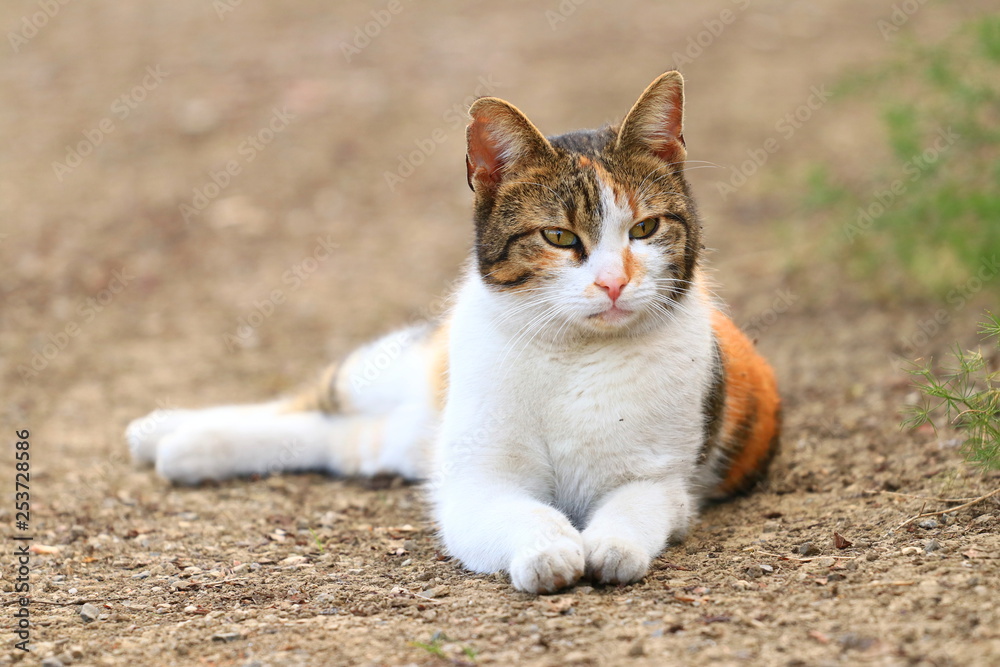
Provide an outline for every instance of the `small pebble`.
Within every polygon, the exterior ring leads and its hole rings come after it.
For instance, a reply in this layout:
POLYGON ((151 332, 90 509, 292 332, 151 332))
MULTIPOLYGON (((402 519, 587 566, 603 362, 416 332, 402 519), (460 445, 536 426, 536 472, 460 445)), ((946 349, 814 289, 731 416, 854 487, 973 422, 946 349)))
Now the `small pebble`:
POLYGON ((868 551, 865 555, 865 559, 868 561, 874 561, 878 559, 879 558, 879 554, 872 550, 868 551))
POLYGON ((920 528, 927 529, 933 529, 937 528, 941 525, 938 520, 932 517, 919 521, 918 525, 920 528))
POLYGON ((930 553, 941 549, 941 544, 937 540, 931 539, 924 542, 924 549, 925 553, 930 553))
POLYGON ((810 542, 806 542, 796 547, 796 552, 803 556, 813 556, 820 553, 820 549, 810 542))
POLYGON ((228 643, 243 639, 243 636, 237 632, 222 632, 211 635, 211 640, 214 642, 219 642, 228 643))
POLYGON ((875 639, 853 632, 849 632, 839 637, 838 641, 845 651, 850 650, 865 651, 876 643, 875 639))
POLYGON ((82 619, 86 622, 96 621, 100 615, 100 610, 94 605, 90 603, 85 603, 80 609, 79 613, 82 619))
POLYGON ((972 522, 973 525, 984 525, 989 523, 993 521, 994 517, 990 514, 984 514, 974 519, 972 522))
POLYGON ((628 657, 641 657, 645 655, 644 645, 641 641, 637 641, 631 645, 628 651, 628 657))
POLYGON ((901 554, 905 556, 910 555, 918 555, 923 551, 919 547, 909 546, 910 547, 905 547, 901 550, 901 554))
POLYGON ((846 579, 846 577, 843 573, 839 572, 832 572, 827 575, 827 582, 835 582, 842 581, 846 579))
POLYGON ((764 572, 761 566, 757 564, 751 564, 743 569, 743 573, 747 579, 751 579, 758 578, 763 576, 764 572))
POLYGON ((180 130, 185 134, 191 136, 203 135, 210 132, 219 125, 221 118, 219 111, 211 101, 200 98, 194 98, 185 101, 175 112, 175 120, 180 130))
POLYGON ((450 592, 449 588, 446 586, 436 586, 425 590, 419 595, 429 598, 435 598, 447 596, 450 592))
POLYGON ((41 667, 64 667, 64 663, 56 657, 50 657, 44 658, 41 662, 41 667))
POLYGON ((136 574, 132 575, 132 579, 142 580, 150 577, 152 572, 148 571, 143 571, 136 574))

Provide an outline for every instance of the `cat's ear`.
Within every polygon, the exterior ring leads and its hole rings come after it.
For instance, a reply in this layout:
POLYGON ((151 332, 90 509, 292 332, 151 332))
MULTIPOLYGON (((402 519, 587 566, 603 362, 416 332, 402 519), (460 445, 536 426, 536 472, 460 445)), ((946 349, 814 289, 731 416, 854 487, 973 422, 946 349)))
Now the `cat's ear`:
POLYGON ((650 84, 626 116, 619 130, 616 145, 618 149, 633 150, 647 150, 663 160, 673 163, 683 161, 686 155, 683 133, 683 78, 678 71, 670 71, 663 74, 650 84))
POLYGON ((488 194, 494 192, 504 177, 511 169, 554 154, 553 148, 541 133, 516 107, 498 98, 484 97, 475 101, 469 109, 471 122, 467 129, 467 174, 469 186, 478 194, 488 194))

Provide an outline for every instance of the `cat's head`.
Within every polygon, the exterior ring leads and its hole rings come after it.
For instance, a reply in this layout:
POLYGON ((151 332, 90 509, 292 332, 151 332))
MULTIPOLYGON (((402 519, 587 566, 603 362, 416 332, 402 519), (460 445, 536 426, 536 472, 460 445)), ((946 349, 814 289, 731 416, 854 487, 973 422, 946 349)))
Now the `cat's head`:
POLYGON ((532 327, 614 334, 642 331, 673 318, 671 311, 686 295, 693 279, 701 246, 701 226, 683 174, 686 155, 683 137, 683 78, 673 70, 660 76, 647 88, 619 126, 571 133, 548 139, 514 106, 498 98, 479 98, 470 109, 467 162, 469 184, 475 193, 476 257, 483 282, 522 314, 517 320, 537 318, 532 327))

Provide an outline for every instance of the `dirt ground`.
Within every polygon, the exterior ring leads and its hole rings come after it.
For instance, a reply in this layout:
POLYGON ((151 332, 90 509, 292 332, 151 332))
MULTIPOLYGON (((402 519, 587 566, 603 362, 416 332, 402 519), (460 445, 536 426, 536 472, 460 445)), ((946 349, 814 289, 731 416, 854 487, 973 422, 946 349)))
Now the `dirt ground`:
MULTIPOLYGON (((1000 502, 896 530, 924 504, 906 495, 969 497, 998 486, 1000 478, 966 471, 952 436, 899 430, 900 409, 913 393, 892 357, 938 355, 956 338, 969 344, 986 290, 963 306, 869 299, 869 286, 850 282, 822 252, 822 230, 804 216, 789 230, 772 223, 796 218, 799 195, 788 185, 806 165, 821 162, 848 180, 885 156, 875 107, 818 101, 838 77, 886 56, 902 32, 884 39, 877 22, 894 15, 891 2, 636 2, 374 3, 115 2, 5 3, 0 10, 9 50, 0 61, 0 211, 0 372, 3 384, 4 498, 12 498, 14 430, 31 431, 32 654, 14 649, 14 541, 4 537, 2 664, 286 666, 290 665, 519 664, 1000 665, 1000 502), (441 556, 418 489, 395 480, 351 481, 306 474, 179 489, 130 464, 121 431, 130 419, 155 409, 264 399, 313 376, 322 363, 381 331, 437 312, 471 241, 461 108, 477 93, 509 98, 550 134, 620 118, 651 78, 673 65, 676 52, 688 81, 686 138, 690 157, 721 166, 692 171, 720 292, 775 364, 786 402, 784 446, 766 486, 749 497, 708 509, 686 542, 667 551, 640 584, 533 597, 514 592, 502 576, 472 576, 441 556), (779 147, 732 194, 719 192, 737 166, 773 138, 779 147), (790 137, 777 123, 796 112, 800 120, 790 137), (947 324, 926 335, 939 307, 947 324), (852 544, 837 549, 835 532, 852 544)), ((929 3, 895 18, 916 39, 936 39, 989 4, 929 3)), ((5 537, 15 534, 12 502, 0 507, 5 537)))

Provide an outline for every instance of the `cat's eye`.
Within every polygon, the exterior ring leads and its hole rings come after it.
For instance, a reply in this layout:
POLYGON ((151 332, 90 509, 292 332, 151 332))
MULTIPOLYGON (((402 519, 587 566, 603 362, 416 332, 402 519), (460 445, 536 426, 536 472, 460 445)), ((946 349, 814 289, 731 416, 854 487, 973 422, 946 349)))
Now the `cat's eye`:
POLYGON ((551 244, 558 247, 571 247, 579 244, 579 239, 576 234, 565 229, 553 228, 546 228, 541 231, 543 238, 551 244))
POLYGON ((635 224, 629 231, 629 237, 632 239, 643 239, 649 237, 658 229, 659 223, 659 218, 648 218, 635 224))

